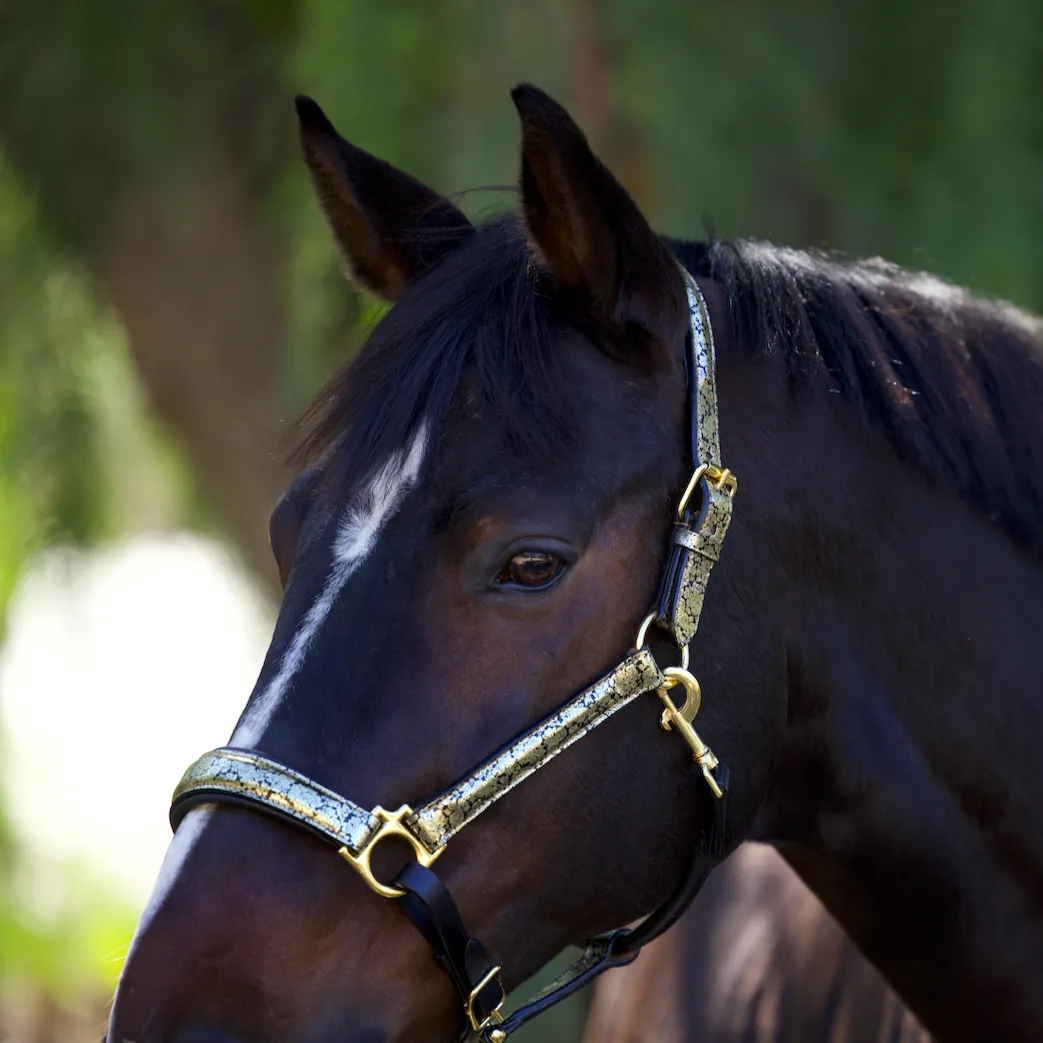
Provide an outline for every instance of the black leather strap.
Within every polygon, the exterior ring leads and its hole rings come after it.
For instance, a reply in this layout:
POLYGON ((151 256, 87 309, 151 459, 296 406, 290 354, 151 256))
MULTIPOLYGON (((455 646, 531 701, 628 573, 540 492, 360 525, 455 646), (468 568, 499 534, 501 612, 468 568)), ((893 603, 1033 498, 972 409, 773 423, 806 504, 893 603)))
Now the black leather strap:
MULTIPOLYGON (((570 966, 523 1006, 511 1013, 499 1027, 506 1037, 528 1022, 590 983, 606 970, 627 965, 637 958, 637 950, 623 950, 622 944, 631 932, 625 928, 593 939, 588 943, 578 960, 570 966)), ((488 1036, 483 1034, 481 1043, 489 1043, 488 1036)))
MULTIPOLYGON (((475 1024, 480 1025, 493 1016, 503 1003, 505 995, 497 967, 493 964, 482 942, 470 936, 450 892, 434 872, 416 862, 409 862, 393 881, 394 886, 406 892, 397 902, 431 946, 436 960, 452 981, 467 1014, 472 1015, 475 1024)), ((471 1027, 470 1020, 464 1032, 465 1037, 471 1027)))
MULTIPOLYGON (((704 884, 710 872, 720 861, 726 822, 729 773, 726 765, 720 763, 714 773, 723 795, 718 799, 699 779, 700 790, 711 803, 688 874, 676 892, 658 909, 633 930, 625 928, 592 940, 578 961, 569 968, 531 1001, 511 1014, 499 1028, 504 1033, 502 1039, 527 1022, 589 983, 606 970, 627 965, 637 957, 640 949, 674 925, 692 903, 704 884)), ((484 1035, 481 1043, 491 1043, 484 1035)))
POLYGON ((716 798, 707 785, 701 788, 710 804, 708 823, 703 829, 687 876, 674 895, 630 933, 623 942, 623 950, 635 952, 673 926, 690 906, 703 886, 711 870, 720 862, 727 812, 729 773, 727 765, 720 763, 714 773, 723 795, 716 798))
MULTIPOLYGON (((688 874, 679 888, 665 903, 634 929, 624 928, 590 940, 580 958, 535 997, 500 1023, 493 1020, 478 1034, 480 1043, 498 1043, 529 1021, 582 988, 608 969, 627 965, 636 958, 641 948, 670 928, 690 906, 712 870, 720 860, 726 822, 729 773, 726 765, 718 764, 715 775, 723 795, 718 799, 699 779, 700 790, 711 803, 688 874)), ((502 984, 482 943, 469 935, 448 889, 434 872, 411 861, 396 878, 393 885, 407 892, 397 901, 430 944, 439 963, 449 976, 467 1011, 473 1012, 475 1021, 482 1025, 504 1001, 502 984), (486 985, 475 994, 478 984, 487 978, 486 985)), ((466 1039, 472 1029, 467 1020, 461 1038, 466 1039)))
POLYGON ((700 460, 698 427, 699 417, 698 392, 698 380, 697 375, 698 363, 695 357, 695 344, 690 326, 686 337, 683 355, 685 373, 688 393, 687 414, 690 445, 691 459, 696 462, 700 460))

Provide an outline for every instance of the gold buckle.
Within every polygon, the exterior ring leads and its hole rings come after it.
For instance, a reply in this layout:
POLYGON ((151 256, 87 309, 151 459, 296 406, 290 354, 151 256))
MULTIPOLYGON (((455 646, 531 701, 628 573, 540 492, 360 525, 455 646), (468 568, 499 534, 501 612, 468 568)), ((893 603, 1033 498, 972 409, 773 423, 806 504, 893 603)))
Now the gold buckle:
POLYGON ((660 719, 660 725, 666 732, 676 727, 691 749, 695 760, 699 765, 706 781, 717 798, 721 798, 723 793, 713 773, 719 762, 712 749, 703 742, 691 725, 701 706, 701 690, 697 679, 685 669, 678 667, 668 667, 662 671, 667 682, 656 691, 665 708, 660 719), (669 689, 679 685, 684 688, 686 697, 683 705, 679 710, 669 695, 669 689))
MULTIPOLYGON (((500 976, 501 968, 498 964, 488 972, 469 994, 465 1007, 465 1011, 473 1031, 477 1034, 482 1032, 491 1025, 503 1023, 503 1018, 500 1011, 506 1000, 506 993, 500 976), (501 993, 500 1001, 496 1006, 483 1020, 479 1021, 474 1010, 474 1004, 483 989, 495 978, 501 993)), ((493 1029, 489 1036, 493 1043, 497 1043, 497 1036, 502 1039, 507 1037, 493 1029)))
POLYGON ((690 499, 702 478, 706 477, 717 489, 727 492, 730 498, 734 498, 738 485, 737 478, 728 468, 719 468, 711 464, 705 463, 697 467, 683 492, 677 508, 676 516, 678 520, 682 521, 690 499))
POLYGON ((444 844, 432 853, 405 824, 405 820, 415 814, 409 805, 402 805, 398 810, 389 812, 379 806, 373 809, 373 815, 379 819, 381 824, 364 845, 356 857, 346 846, 340 848, 338 853, 355 868, 373 891, 386 898, 397 898, 406 894, 403 890, 382 884, 373 874, 371 867, 372 850, 378 842, 389 836, 397 836, 407 841, 413 849, 417 863, 428 868, 445 850, 444 844))

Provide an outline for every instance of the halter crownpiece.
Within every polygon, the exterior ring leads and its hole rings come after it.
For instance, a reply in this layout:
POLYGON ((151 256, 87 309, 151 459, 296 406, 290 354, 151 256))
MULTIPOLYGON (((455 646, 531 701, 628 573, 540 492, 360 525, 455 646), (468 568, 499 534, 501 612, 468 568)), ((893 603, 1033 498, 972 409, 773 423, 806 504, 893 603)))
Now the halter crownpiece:
POLYGON ((449 975, 461 999, 466 1019, 462 1039, 475 1032, 482 1043, 502 1043, 514 1030, 610 968, 632 962, 641 947, 670 927, 690 904, 720 856, 726 809, 728 771, 694 730, 693 721, 702 702, 699 684, 688 670, 688 645, 697 630, 710 571, 719 557, 738 483, 720 460, 713 334, 705 301, 693 277, 683 269, 690 315, 685 361, 688 379, 693 475, 679 502, 656 608, 642 623, 632 652, 604 676, 433 800, 414 811, 408 804, 390 812, 379 806, 369 811, 287 767, 250 750, 221 748, 204 755, 189 768, 174 792, 169 819, 174 830, 191 807, 214 801, 244 804, 295 823, 330 841, 377 895, 395 899, 432 946, 437 961, 449 975), (672 898, 634 929, 622 928, 589 941, 579 960, 534 999, 505 1019, 501 1013, 506 997, 500 974, 480 941, 469 936, 449 891, 430 867, 452 837, 513 788, 634 699, 654 690, 662 703, 661 727, 681 733, 710 788, 701 791, 710 804, 702 837, 687 877, 672 898), (374 847, 389 836, 406 840, 416 856, 388 886, 375 878, 370 865, 374 847), (645 641, 652 623, 667 631, 681 652, 681 666, 660 669, 645 641), (669 693, 682 688, 686 698, 679 709, 669 693), (699 489, 698 514, 690 509, 699 489))
POLYGON ((721 464, 716 387, 715 344, 705 300, 695 280, 684 271, 690 316, 690 348, 688 360, 688 374, 691 444, 694 472, 680 500, 656 610, 657 621, 667 629, 678 648, 687 647, 697 630, 710 571, 718 559, 731 516, 732 500, 737 490, 737 479, 721 464), (697 487, 701 489, 700 513, 693 523, 689 508, 697 487))

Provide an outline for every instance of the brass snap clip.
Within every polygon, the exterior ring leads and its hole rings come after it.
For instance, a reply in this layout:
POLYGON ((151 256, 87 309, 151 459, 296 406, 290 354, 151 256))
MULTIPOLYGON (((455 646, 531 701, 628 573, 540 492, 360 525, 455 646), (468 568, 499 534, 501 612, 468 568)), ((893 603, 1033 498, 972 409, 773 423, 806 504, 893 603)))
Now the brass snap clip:
POLYGON ((364 844, 356 856, 345 846, 340 848, 338 852, 362 877, 370 888, 377 894, 387 898, 398 898, 406 894, 403 890, 385 885, 375 878, 371 868, 372 851, 378 842, 390 836, 397 836, 408 842, 413 849, 417 862, 427 868, 446 850, 444 845, 432 852, 421 842, 405 823, 415 812, 407 805, 403 805, 395 811, 389 812, 379 806, 373 809, 373 815, 380 820, 380 825, 364 844))
POLYGON ((697 679, 683 667, 668 667, 662 671, 667 681, 656 691, 665 708, 660 719, 660 726, 667 732, 676 727, 691 749, 695 760, 699 765, 705 780, 717 798, 724 796, 713 773, 718 765, 718 759, 710 747, 703 742, 691 725, 701 706, 701 690, 697 679), (669 695, 670 689, 679 686, 684 688, 686 699, 679 710, 669 695))

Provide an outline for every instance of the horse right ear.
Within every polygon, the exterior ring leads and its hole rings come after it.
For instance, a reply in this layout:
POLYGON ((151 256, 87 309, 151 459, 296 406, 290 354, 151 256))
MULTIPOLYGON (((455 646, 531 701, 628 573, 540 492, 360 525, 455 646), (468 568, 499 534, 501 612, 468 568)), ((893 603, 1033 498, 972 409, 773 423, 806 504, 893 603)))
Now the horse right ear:
POLYGON ((407 286, 436 265, 474 230, 470 222, 452 203, 411 176, 342 139, 317 103, 302 95, 296 99, 302 148, 323 213, 352 275, 363 286, 389 301, 399 300, 407 286))
POLYGON ((586 137, 565 109, 540 89, 523 83, 511 92, 522 126, 521 202, 525 223, 535 251, 556 284, 564 290, 583 292, 598 316, 621 329, 635 324, 668 346, 677 343, 686 333, 689 319, 681 270, 657 237, 632 198, 591 150, 586 137))

